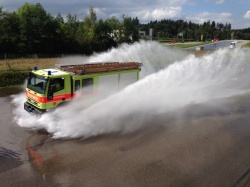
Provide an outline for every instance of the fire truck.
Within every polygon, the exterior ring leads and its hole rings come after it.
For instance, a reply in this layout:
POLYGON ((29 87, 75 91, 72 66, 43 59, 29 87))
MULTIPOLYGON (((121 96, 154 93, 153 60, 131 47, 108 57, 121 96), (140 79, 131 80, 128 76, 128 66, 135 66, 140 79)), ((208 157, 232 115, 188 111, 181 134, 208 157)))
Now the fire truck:
POLYGON ((70 101, 77 96, 82 96, 86 98, 93 95, 105 93, 107 95, 112 94, 139 80, 142 63, 136 62, 105 62, 103 63, 94 63, 74 65, 62 65, 52 69, 39 69, 36 67, 30 72, 27 80, 26 95, 26 101, 24 104, 24 108, 28 113, 40 115, 47 111, 54 109, 63 104, 70 101))

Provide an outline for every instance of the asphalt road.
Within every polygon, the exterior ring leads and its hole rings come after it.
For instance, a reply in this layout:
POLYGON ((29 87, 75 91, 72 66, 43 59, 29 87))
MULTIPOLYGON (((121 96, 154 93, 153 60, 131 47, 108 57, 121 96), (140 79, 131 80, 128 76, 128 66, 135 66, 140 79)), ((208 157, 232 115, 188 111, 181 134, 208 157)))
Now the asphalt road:
POLYGON ((198 105, 188 106, 180 119, 172 118, 168 113, 148 119, 148 123, 153 124, 132 134, 123 135, 115 134, 109 134, 85 139, 54 140, 51 135, 41 131, 40 132, 19 127, 13 120, 11 101, 9 95, 13 92, 5 90, 6 94, 0 98, 0 186, 65 186, 158 186, 221 186, 250 186, 250 145, 250 94, 233 97, 221 101, 221 108, 210 105, 198 105))

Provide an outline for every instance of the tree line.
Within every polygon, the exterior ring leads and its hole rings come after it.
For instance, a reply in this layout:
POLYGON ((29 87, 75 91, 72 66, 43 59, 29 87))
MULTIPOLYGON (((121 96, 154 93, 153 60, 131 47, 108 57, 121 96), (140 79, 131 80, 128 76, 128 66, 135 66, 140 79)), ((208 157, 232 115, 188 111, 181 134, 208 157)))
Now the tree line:
POLYGON ((222 24, 208 21, 202 24, 198 24, 181 20, 174 21, 170 20, 152 21, 146 24, 140 24, 139 19, 128 17, 123 15, 121 19, 114 17, 109 18, 105 20, 101 19, 97 19, 96 13, 92 7, 89 8, 89 15, 79 20, 76 15, 68 14, 65 21, 59 12, 55 17, 48 13, 39 3, 35 4, 26 3, 17 10, 13 12, 5 11, 0 6, 0 53, 25 54, 91 54, 94 52, 106 51, 123 43, 130 43, 137 42, 144 37, 139 35, 139 31, 146 31, 148 35, 149 29, 153 28, 153 39, 167 39, 180 37, 186 40, 199 40, 202 34, 204 39, 209 40, 215 37, 222 39, 250 39, 250 28, 246 29, 236 30, 231 30, 231 24, 222 24))
POLYGON ((135 25, 134 19, 129 17, 123 16, 121 21, 114 17, 104 20, 101 19, 97 20, 97 16, 92 7, 89 10, 89 16, 87 16, 81 21, 74 15, 68 14, 66 20, 64 20, 60 13, 55 17, 45 11, 41 4, 32 4, 26 3, 15 12, 10 12, 4 11, 0 6, 0 53, 14 53, 33 54, 37 53, 50 54, 75 54, 73 53, 89 54, 96 52, 104 51, 125 42, 127 43, 131 43, 139 40, 138 25, 135 25))
POLYGON ((157 39, 170 38, 178 38, 185 41, 189 40, 198 41, 212 40, 216 38, 217 39, 221 40, 232 39, 241 39, 250 40, 250 28, 244 29, 232 29, 230 23, 223 24, 221 23, 217 23, 214 21, 211 22, 210 20, 202 24, 198 24, 181 20, 174 21, 172 20, 163 20, 159 21, 152 21, 146 24, 142 25, 140 25, 140 29, 143 30, 148 30, 149 28, 153 28, 154 30, 154 35, 157 39))

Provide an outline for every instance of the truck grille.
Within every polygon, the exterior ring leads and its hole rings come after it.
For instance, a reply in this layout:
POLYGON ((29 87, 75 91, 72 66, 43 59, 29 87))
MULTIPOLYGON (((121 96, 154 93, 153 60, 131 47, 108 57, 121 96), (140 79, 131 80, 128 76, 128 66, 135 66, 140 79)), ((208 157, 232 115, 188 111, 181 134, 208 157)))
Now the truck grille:
POLYGON ((38 108, 39 104, 37 101, 36 101, 28 97, 27 100, 27 101, 33 105, 37 106, 38 108))

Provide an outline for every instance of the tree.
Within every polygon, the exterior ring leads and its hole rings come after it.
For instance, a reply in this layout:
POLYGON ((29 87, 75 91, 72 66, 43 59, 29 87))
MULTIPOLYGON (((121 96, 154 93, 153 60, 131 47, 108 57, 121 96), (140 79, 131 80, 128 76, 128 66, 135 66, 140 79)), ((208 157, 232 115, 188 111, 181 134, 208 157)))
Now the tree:
POLYGON ((132 21, 133 25, 137 27, 139 27, 140 23, 139 19, 136 17, 137 18, 133 18, 132 21))
POLYGON ((66 21, 62 26, 62 32, 64 43, 64 47, 63 52, 66 53, 73 53, 78 52, 80 51, 78 41, 77 43, 77 38, 78 30, 80 23, 78 20, 76 15, 71 15, 70 12, 67 16, 67 20, 66 21))
POLYGON ((98 21, 97 18, 96 14, 92 6, 89 10, 89 15, 84 18, 83 24, 78 34, 81 34, 81 38, 79 38, 79 39, 83 45, 84 53, 89 54, 90 54, 95 51, 95 52, 99 52, 104 51, 114 46, 116 46, 116 44, 112 38, 110 36, 111 31, 112 33, 112 29, 108 23, 108 22, 103 21, 102 19, 98 21))
POLYGON ((89 16, 86 16, 84 19, 83 23, 83 27, 82 31, 84 32, 83 39, 83 43, 84 53, 89 54, 90 54, 94 51, 95 41, 96 35, 95 30, 97 19, 96 13, 94 11, 93 7, 90 7, 89 10, 89 16))
POLYGON ((7 53, 17 53, 18 51, 17 43, 19 43, 19 20, 17 15, 14 11, 13 13, 3 12, 0 7, 0 52, 7 53))
POLYGON ((101 20, 98 21, 95 28, 95 45, 96 43, 94 50, 100 52, 100 51, 104 51, 111 48, 116 46, 116 42, 110 36, 111 30, 112 30, 108 24, 101 19, 101 20))
POLYGON ((89 9, 89 13, 90 15, 85 17, 84 22, 84 28, 86 35, 86 39, 90 42, 92 42, 93 38, 94 40, 95 34, 96 33, 94 33, 97 20, 97 18, 96 14, 93 9, 93 7, 90 7, 89 9))
POLYGON ((139 30, 136 24, 133 24, 137 22, 133 22, 131 17, 127 17, 123 15, 123 20, 121 30, 119 32, 118 43, 132 43, 139 40, 139 30))
POLYGON ((111 32, 115 30, 119 30, 121 27, 121 22, 114 16, 112 16, 112 17, 105 20, 105 22, 109 27, 111 30, 111 32))
POLYGON ((112 16, 112 17, 105 20, 105 22, 108 26, 110 28, 109 33, 108 33, 110 37, 114 40, 118 40, 119 36, 120 36, 119 34, 121 31, 122 25, 120 21, 114 16, 112 16))
POLYGON ((18 9, 18 15, 20 22, 20 41, 19 45, 20 49, 20 52, 25 53, 33 53, 46 52, 44 53, 52 52, 54 48, 53 42, 54 42, 53 38, 57 37, 58 33, 55 31, 57 30, 59 26, 52 16, 46 12, 42 6, 38 3, 34 5, 34 4, 25 3, 23 6, 18 9))

